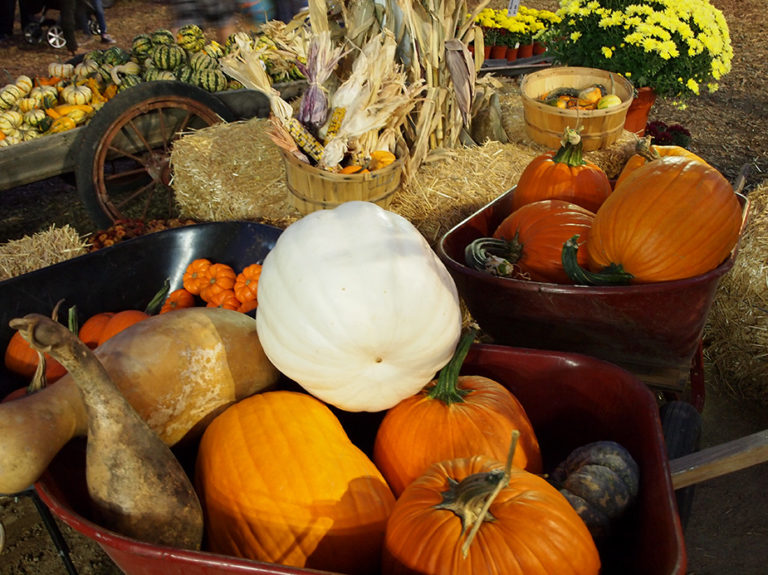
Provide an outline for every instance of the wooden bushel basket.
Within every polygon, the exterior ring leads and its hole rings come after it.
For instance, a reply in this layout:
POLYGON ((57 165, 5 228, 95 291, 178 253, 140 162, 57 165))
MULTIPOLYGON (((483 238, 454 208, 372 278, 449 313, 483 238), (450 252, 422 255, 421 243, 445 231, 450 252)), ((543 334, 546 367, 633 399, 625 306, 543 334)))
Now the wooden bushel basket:
POLYGON ((391 202, 392 196, 401 184, 403 161, 402 156, 386 167, 365 174, 338 174, 312 166, 281 150, 286 170, 287 186, 291 194, 292 205, 304 215, 322 209, 332 209, 344 202, 357 200, 370 201, 386 209, 391 202))
POLYGON ((627 112, 634 96, 634 88, 628 80, 618 74, 599 69, 578 67, 553 67, 526 75, 521 84, 522 99, 526 131, 529 137, 538 143, 554 149, 559 149, 566 126, 575 129, 579 126, 583 126, 581 133, 584 151, 591 151, 608 147, 618 139, 622 132, 627 112), (541 95, 558 88, 568 87, 580 90, 594 84, 602 84, 609 93, 613 93, 620 97, 622 101, 620 105, 600 110, 575 110, 561 109, 537 100, 541 95))

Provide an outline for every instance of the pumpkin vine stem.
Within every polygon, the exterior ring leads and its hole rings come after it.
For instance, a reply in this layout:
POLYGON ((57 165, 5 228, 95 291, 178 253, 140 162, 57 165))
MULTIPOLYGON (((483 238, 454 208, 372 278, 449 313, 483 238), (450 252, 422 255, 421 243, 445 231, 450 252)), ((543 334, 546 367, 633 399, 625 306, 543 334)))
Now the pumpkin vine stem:
POLYGON ((169 294, 170 288, 170 282, 168 278, 166 278, 162 286, 147 305, 144 311, 149 315, 156 315, 169 294))
POLYGON ((495 520, 489 510, 498 495, 504 487, 508 485, 511 475, 512 464, 520 433, 519 430, 513 430, 507 458, 504 468, 472 474, 458 482, 448 477, 449 489, 443 492, 443 501, 434 508, 450 510, 458 516, 462 523, 462 534, 470 529, 462 545, 462 556, 466 558, 471 544, 480 528, 484 522, 495 520))
POLYGON ((561 141, 561 146, 552 158, 553 162, 558 163, 563 163, 571 167, 577 167, 587 164, 583 157, 583 143, 579 131, 567 126, 561 141))
POLYGON ((605 285, 625 285, 630 283, 634 276, 624 270, 620 264, 611 264, 599 272, 592 272, 584 269, 578 263, 578 244, 579 234, 572 237, 564 243, 562 253, 562 261, 563 267, 568 276, 575 284, 580 285, 600 286, 605 285))
POLYGON ((460 389, 458 385, 458 381, 460 370, 464 361, 473 342, 477 335, 477 330, 470 329, 463 335, 458 344, 453 356, 449 362, 440 372, 436 383, 427 394, 428 398, 441 401, 447 405, 464 402, 464 396, 468 394, 468 390, 460 389))
POLYGON ((519 235, 516 233, 513 239, 509 241, 499 238, 483 237, 475 239, 465 247, 465 261, 467 265, 480 271, 484 271, 500 277, 512 277, 516 274, 517 268, 516 264, 522 256, 523 246, 519 240, 519 235))

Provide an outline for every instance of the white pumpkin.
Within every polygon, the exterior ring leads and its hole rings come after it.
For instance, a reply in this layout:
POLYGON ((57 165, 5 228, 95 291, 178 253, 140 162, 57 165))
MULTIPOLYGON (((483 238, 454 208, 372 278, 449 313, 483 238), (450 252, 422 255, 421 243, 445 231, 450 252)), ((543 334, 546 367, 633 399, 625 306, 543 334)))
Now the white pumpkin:
POLYGON ((265 259, 259 281, 259 307, 256 315, 258 335, 269 360, 283 373, 319 399, 347 411, 382 411, 420 391, 451 358, 459 339, 462 319, 457 289, 449 273, 419 231, 405 218, 369 202, 351 201, 331 210, 315 211, 287 227, 265 259))

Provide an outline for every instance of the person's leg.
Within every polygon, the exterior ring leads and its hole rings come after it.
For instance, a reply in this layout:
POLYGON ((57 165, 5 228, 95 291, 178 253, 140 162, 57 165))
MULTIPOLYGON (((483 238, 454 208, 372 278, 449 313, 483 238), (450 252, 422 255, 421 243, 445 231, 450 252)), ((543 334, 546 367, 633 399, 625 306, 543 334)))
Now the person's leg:
POLYGON ((78 45, 75 34, 76 24, 76 20, 77 0, 60 0, 60 12, 61 24, 67 48, 72 55, 76 54, 78 49, 78 45))
POLYGON ((0 0, 0 40, 12 36, 15 19, 16 7, 16 0, 0 0))
POLYGON ((102 0, 91 0, 94 10, 101 32, 102 38, 107 34, 107 25, 102 0))

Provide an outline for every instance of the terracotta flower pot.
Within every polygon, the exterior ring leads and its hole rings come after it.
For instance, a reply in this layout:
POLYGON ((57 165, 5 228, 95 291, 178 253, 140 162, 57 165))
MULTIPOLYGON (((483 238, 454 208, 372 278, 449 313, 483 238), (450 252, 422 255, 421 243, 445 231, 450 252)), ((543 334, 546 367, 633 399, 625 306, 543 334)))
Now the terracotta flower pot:
POLYGON ((487 45, 485 45, 484 48, 484 57, 485 59, 489 59, 491 55, 491 46, 487 45))
POLYGON ((533 50, 534 46, 532 42, 531 44, 520 45, 518 51, 518 58, 527 58, 533 56, 533 50))
POLYGON ((637 90, 637 96, 634 98, 627 111, 624 129, 640 136, 644 136, 650 110, 656 99, 656 93, 652 88, 644 87, 637 90))
POLYGON ((506 56, 507 61, 513 61, 517 59, 518 55, 518 48, 516 47, 507 47, 506 56))
POLYGON ((490 59, 506 59, 506 55, 507 47, 505 46, 493 46, 491 48, 491 52, 490 59))
POLYGON ((544 53, 546 50, 546 45, 542 42, 536 41, 533 45, 533 53, 534 55, 538 55, 544 53))

